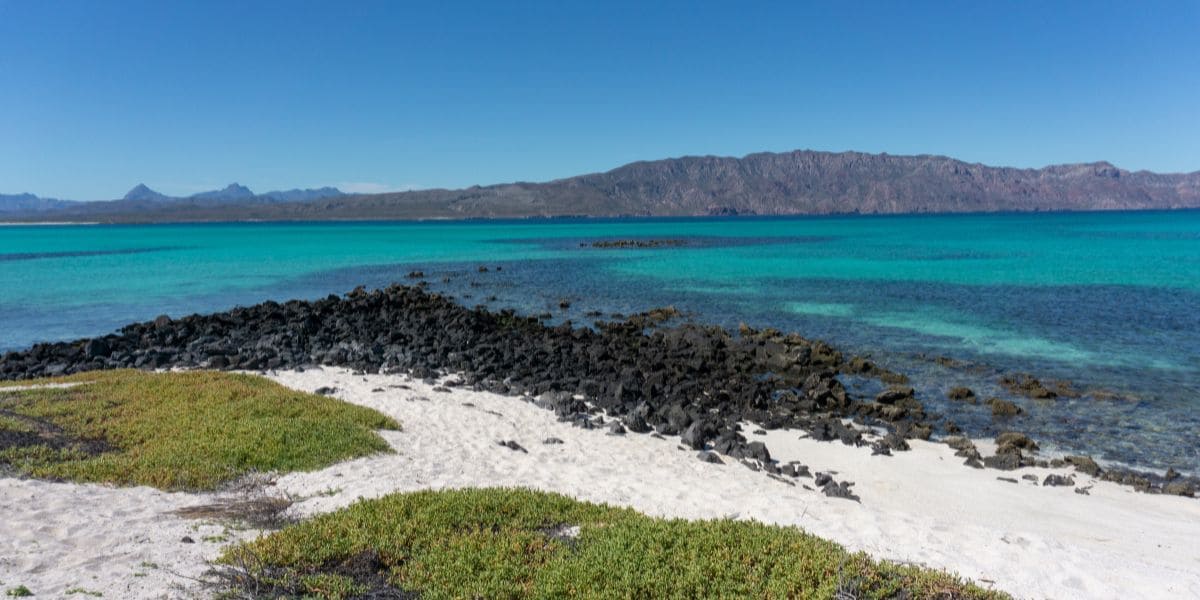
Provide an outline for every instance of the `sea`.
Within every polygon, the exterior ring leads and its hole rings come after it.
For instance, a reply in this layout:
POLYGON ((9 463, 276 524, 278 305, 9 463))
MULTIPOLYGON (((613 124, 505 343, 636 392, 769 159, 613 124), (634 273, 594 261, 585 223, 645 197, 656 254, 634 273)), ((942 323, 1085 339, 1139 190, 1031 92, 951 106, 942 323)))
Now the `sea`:
MULTIPOLYGON (((727 326, 771 327, 826 341, 908 376, 924 404, 972 435, 985 436, 1009 429, 1029 433, 1049 452, 1088 453, 1103 461, 1146 469, 1200 473, 1200 211, 882 216, 589 219, 427 222, 346 222, 0 226, 0 351, 109 333, 130 322, 216 311, 269 300, 307 299, 412 281, 406 274, 422 270, 432 290, 451 295, 467 306, 482 305, 586 325, 611 315, 674 305, 691 320, 727 326), (998 383, 1001 376, 1026 372, 1044 381, 1068 380, 1081 395, 1041 401, 1015 396, 998 383), (1024 415, 996 421, 984 405, 949 401, 945 392, 959 384, 973 388, 981 398, 1009 398, 1024 407, 1024 415), (594 243, 615 240, 674 240, 651 247, 596 247, 594 243)), ((879 382, 846 376, 851 392, 867 397, 878 391, 879 382)))

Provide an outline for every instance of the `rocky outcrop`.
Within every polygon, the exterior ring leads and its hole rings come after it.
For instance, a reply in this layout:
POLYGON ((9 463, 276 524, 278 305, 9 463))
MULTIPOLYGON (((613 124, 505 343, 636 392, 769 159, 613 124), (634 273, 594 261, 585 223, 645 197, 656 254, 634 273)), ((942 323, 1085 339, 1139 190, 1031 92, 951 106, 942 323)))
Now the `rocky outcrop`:
MULTIPOLYGON (((510 311, 471 310, 419 286, 394 286, 382 290, 353 292, 316 301, 269 302, 222 313, 156 320, 127 326, 114 335, 66 343, 44 344, 0 357, 0 379, 16 379, 60 375, 98 369, 186 367, 257 370, 333 365, 368 372, 407 372, 423 378, 460 372, 464 385, 494 392, 532 396, 562 419, 587 428, 602 426, 601 412, 611 419, 606 427, 610 434, 655 432, 680 436, 685 445, 697 451, 716 449, 722 454, 762 464, 773 463, 767 448, 760 442, 746 443, 738 423, 751 420, 769 429, 784 427, 808 431, 812 437, 862 445, 862 432, 842 424, 843 417, 869 418, 872 412, 850 397, 836 376, 843 355, 829 345, 793 334, 742 327, 738 336, 720 327, 691 324, 665 326, 679 312, 670 308, 642 313, 617 322, 597 322, 594 328, 573 327, 568 323, 552 327, 510 311)), ((879 424, 902 436, 929 437, 933 426, 923 422, 925 411, 908 387, 872 404, 902 410, 902 414, 887 413, 879 424)), ((904 440, 891 440, 888 447, 902 449, 904 440)))
MULTIPOLYGON (((368 372, 406 372, 423 379, 457 373, 461 378, 444 384, 522 396, 555 413, 560 420, 584 428, 602 428, 610 434, 679 435, 685 449, 721 455, 772 476, 809 476, 803 464, 778 465, 764 443, 747 441, 740 424, 751 421, 766 430, 786 428, 805 432, 814 440, 870 447, 873 454, 885 455, 909 449, 908 439, 930 439, 936 423, 910 386, 891 385, 872 398, 853 397, 837 377, 840 372, 887 374, 861 360, 845 361, 838 349, 793 333, 741 326, 736 333, 714 326, 668 323, 681 313, 668 307, 585 328, 566 323, 552 327, 509 310, 470 309, 420 287, 395 285, 381 291, 362 290, 314 301, 268 302, 226 312, 173 319, 164 315, 148 322, 129 325, 111 336, 42 345, 0 356, 0 379, 25 379, 115 368, 192 368, 262 370, 332 365, 368 372), (863 425, 884 429, 885 435, 874 435, 863 425)), ((968 438, 953 435, 944 439, 969 466, 1009 470, 1048 463, 1033 458, 1039 446, 1023 433, 1005 432, 996 437, 997 453, 985 458, 968 438)), ((1200 491, 1200 480, 1170 471, 1164 476, 1100 467, 1087 456, 1067 456, 1057 466, 1073 465, 1082 474, 1130 485, 1142 491, 1190 496, 1200 491)), ((830 496, 854 499, 847 481, 826 488, 818 484, 830 496)), ((993 412, 1012 414, 1012 402, 989 400, 993 412)), ((497 440, 508 451, 525 451, 514 440, 497 440)))
POLYGON ((997 398, 991 398, 985 402, 991 409, 993 417, 1010 417, 1019 415, 1024 412, 1022 408, 1016 404, 1010 401, 997 398))

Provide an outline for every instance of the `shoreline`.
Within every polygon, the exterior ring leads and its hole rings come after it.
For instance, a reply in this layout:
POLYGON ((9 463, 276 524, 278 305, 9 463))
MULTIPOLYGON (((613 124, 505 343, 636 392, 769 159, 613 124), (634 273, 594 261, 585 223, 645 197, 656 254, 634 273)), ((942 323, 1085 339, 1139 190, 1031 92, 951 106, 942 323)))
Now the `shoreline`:
MULTIPOLYGON (((454 298, 426 291, 423 281, 414 286, 397 285, 369 292, 359 288, 345 295, 310 301, 269 302, 224 312, 126 325, 116 334, 77 341, 42 344, 0 356, 0 380, 50 376, 107 368, 198 368, 257 371, 326 365, 347 367, 366 372, 408 372, 424 378, 447 372, 465 373, 468 385, 508 394, 557 392, 548 406, 563 416, 584 419, 589 408, 570 397, 575 393, 618 417, 633 431, 684 434, 690 427, 689 445, 698 450, 723 444, 744 450, 748 441, 732 427, 738 422, 756 418, 769 429, 788 427, 820 433, 821 439, 864 445, 859 432, 879 427, 893 434, 871 443, 902 452, 906 440, 935 438, 945 442, 964 434, 952 422, 926 409, 903 377, 858 356, 847 357, 827 343, 773 330, 743 327, 738 331, 684 321, 674 308, 657 309, 582 328, 567 323, 549 325, 510 310, 468 309, 454 298), (844 388, 841 375, 878 380, 884 390, 873 397, 857 395, 844 388)), ((1081 469, 1151 492, 1193 496, 1200 494, 1200 477, 1169 471, 1164 475, 1110 462, 1102 469, 1089 455, 1075 456, 1081 469)), ((1043 457, 1026 456, 1030 447, 1007 445, 990 457, 973 448, 958 447, 960 462, 1004 470, 1053 465, 1043 457)), ((1027 387, 1014 393, 1043 389, 1037 380, 1019 373, 1014 380, 1027 387)), ((425 274, 414 271, 408 278, 421 280, 425 274)))
POLYGON ((0 222, 0 227, 35 226, 55 226, 78 225, 100 225, 103 223, 96 221, 64 221, 60 222, 48 221, 37 221, 33 222, 0 222))
POLYGON ((799 212, 795 213, 718 215, 704 214, 670 215, 594 215, 578 214, 511 216, 462 216, 398 217, 296 218, 265 218, 165 220, 130 220, 118 219, 102 221, 20 221, 0 222, 0 226, 81 225, 99 225, 122 226, 268 224, 313 224, 382 223, 449 224, 478 222, 493 223, 568 222, 597 223, 631 221, 666 222, 709 221, 768 221, 772 220, 906 218, 941 217, 975 217, 1133 213, 1165 213, 1200 212, 1200 206, 1178 206, 1174 207, 1142 208, 1039 209, 980 211, 898 212, 799 212))
MULTIPOLYGON (((949 446, 910 439, 911 450, 882 457, 865 448, 815 440, 798 430, 775 429, 756 435, 756 424, 742 427, 747 438, 765 441, 777 462, 800 461, 811 469, 810 476, 776 478, 744 466, 728 454, 718 454, 724 464, 704 462, 676 435, 614 434, 604 425, 585 429, 540 406, 536 397, 506 395, 462 386, 458 374, 426 380, 402 374, 369 374, 333 367, 267 372, 266 377, 302 392, 332 387, 331 396, 385 413, 405 423, 402 431, 380 433, 397 453, 355 459, 315 471, 283 475, 273 484, 276 492, 298 498, 294 513, 306 518, 391 492, 469 487, 517 486, 562 493, 579 499, 630 507, 654 516, 694 519, 745 519, 792 526, 875 557, 947 570, 1020 598, 1073 597, 1119 598, 1200 596, 1200 503, 1183 497, 1138 495, 1129 487, 1074 474, 1077 487, 1091 486, 1086 496, 1070 488, 1039 485, 1047 475, 1072 476, 1070 469, 1026 468, 1006 482, 1007 472, 962 468, 949 446), (825 495, 814 481, 821 472, 848 482, 859 501, 825 495), (517 442, 524 452, 497 445, 501 440, 517 442), (1037 474, 1038 485, 1020 478, 1021 474, 1037 474)), ((212 502, 219 494, 167 493, 149 489, 0 478, 0 507, 8 517, 0 527, 1 581, 26 585, 41 597, 79 586, 114 598, 187 597, 206 565, 227 544, 259 534, 179 517, 174 510, 212 502)))

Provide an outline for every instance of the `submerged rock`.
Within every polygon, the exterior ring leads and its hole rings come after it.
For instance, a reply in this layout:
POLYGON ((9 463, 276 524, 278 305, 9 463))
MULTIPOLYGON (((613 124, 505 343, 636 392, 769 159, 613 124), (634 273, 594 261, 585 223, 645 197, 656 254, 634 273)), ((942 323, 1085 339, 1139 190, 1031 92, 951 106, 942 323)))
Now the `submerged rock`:
POLYGON ((997 398, 990 398, 986 403, 991 409, 993 417, 1008 417, 1020 415, 1024 412, 1021 407, 1010 401, 997 398))
POLYGON ((970 388, 958 386, 953 388, 947 393, 947 397, 952 400, 969 402, 974 403, 976 402, 976 395, 970 388))
POLYGON ((914 398, 914 389, 911 387, 891 387, 877 394, 875 401, 880 404, 896 404, 906 400, 914 398))
POLYGON ((1031 375, 1026 373, 1016 373, 1003 376, 1000 380, 1000 384, 1012 393, 1022 395, 1034 399, 1051 399, 1056 398, 1058 394, 1044 386, 1040 381, 1031 375))

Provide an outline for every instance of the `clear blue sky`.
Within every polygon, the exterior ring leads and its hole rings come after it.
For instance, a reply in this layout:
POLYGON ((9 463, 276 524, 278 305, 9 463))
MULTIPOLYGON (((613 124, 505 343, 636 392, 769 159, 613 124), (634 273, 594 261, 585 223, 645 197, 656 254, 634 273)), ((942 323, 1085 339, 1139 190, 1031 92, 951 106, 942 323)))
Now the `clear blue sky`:
POLYGON ((695 154, 737 155, 799 148, 940 154, 996 165, 1039 166, 1105 159, 1125 168, 1176 171, 1200 170, 1200 2, 725 2, 501 2, 473 4, 380 2, 0 0, 0 191, 77 199, 117 198, 139 181, 169 194, 187 194, 237 181, 257 190, 330 185, 359 190, 411 187, 454 187, 517 180, 543 180, 612 168, 629 161, 695 154))

